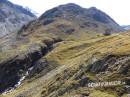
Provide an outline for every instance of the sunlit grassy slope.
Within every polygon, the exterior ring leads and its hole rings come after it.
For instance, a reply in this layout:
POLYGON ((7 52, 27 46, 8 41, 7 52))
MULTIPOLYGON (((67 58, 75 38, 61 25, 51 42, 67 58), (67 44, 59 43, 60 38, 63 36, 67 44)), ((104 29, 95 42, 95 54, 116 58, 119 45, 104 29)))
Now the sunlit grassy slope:
MULTIPOLYGON (((88 39, 83 39, 83 38, 76 40, 66 40, 61 42, 57 44, 56 45, 55 49, 50 52, 40 60, 45 59, 46 59, 51 62, 56 62, 60 65, 55 69, 54 69, 43 76, 42 75, 39 77, 35 79, 35 75, 34 78, 25 80, 23 84, 14 90, 9 93, 5 95, 1 95, 0 97, 54 97, 52 96, 57 97, 57 95, 63 97, 77 96, 80 97, 81 94, 84 94, 88 92, 90 93, 89 97, 117 97, 118 93, 115 91, 113 91, 114 88, 106 89, 90 89, 90 90, 85 87, 80 86, 76 86, 79 88, 76 88, 73 86, 79 84, 80 80, 75 80, 76 76, 81 74, 81 76, 87 77, 92 80, 99 80, 99 78, 95 76, 95 74, 91 73, 87 73, 84 71, 87 65, 92 63, 105 57, 109 55, 120 56, 126 56, 130 54, 130 33, 126 31, 126 33, 115 34, 108 36, 99 35, 99 36, 94 38, 88 39), (84 67, 83 69, 80 67, 84 67), (67 76, 64 75, 68 74, 67 75, 67 76)), ((126 77, 127 76, 120 76, 120 75, 112 79, 107 76, 104 76, 100 77, 100 80, 104 81, 105 80, 110 79, 108 80, 118 79, 122 79, 126 77)), ((115 87, 115 89, 116 90, 120 89, 120 87, 115 87)), ((111 75, 114 76, 114 74, 111 75)))

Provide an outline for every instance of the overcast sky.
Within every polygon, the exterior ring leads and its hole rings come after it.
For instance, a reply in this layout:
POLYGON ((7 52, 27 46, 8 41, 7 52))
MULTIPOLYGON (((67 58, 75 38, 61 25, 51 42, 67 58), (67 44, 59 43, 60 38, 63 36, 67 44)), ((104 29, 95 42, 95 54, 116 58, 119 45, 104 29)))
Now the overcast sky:
POLYGON ((42 14, 47 10, 59 5, 69 3, 75 3, 83 7, 87 8, 92 7, 96 7, 101 10, 108 14, 110 16, 118 23, 121 25, 130 25, 130 0, 8 0, 10 1, 14 2, 13 3, 21 5, 25 7, 28 7, 34 11, 36 11, 40 15, 42 14))

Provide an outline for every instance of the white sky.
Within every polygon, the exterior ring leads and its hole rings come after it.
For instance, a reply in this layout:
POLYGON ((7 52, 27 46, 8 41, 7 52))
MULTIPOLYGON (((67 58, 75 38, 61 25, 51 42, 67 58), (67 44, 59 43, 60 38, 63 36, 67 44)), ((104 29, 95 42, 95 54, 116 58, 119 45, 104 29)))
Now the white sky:
POLYGON ((42 14, 47 10, 62 4, 71 3, 75 3, 85 8, 93 7, 93 6, 98 8, 99 9, 103 11, 113 18, 115 21, 121 25, 130 25, 130 0, 8 0, 10 1, 14 2, 13 3, 21 5, 25 7, 28 7, 34 11, 35 11, 41 15, 42 14))

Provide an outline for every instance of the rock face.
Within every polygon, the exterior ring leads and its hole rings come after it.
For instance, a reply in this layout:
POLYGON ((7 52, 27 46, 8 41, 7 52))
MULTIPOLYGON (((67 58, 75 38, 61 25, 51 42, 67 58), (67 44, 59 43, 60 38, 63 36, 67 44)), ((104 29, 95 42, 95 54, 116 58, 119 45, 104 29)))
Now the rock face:
POLYGON ((22 7, 23 6, 16 5, 12 3, 7 0, 0 0, 0 37, 4 37, 2 36, 12 33, 10 32, 15 32, 19 30, 22 26, 30 21, 35 19, 36 17, 35 15, 22 7))
MULTIPOLYGON (((51 65, 45 60, 41 65, 41 61, 37 62, 38 60, 44 56, 52 49, 54 44, 62 41, 59 39, 55 39, 57 40, 48 41, 41 43, 43 44, 42 46, 37 44, 37 45, 35 44, 31 45, 29 49, 31 49, 24 54, 18 55, 5 61, 0 64, 0 92, 2 92, 10 87, 11 88, 15 87, 16 84, 18 84, 19 80, 23 77, 27 75, 27 73, 29 73, 31 66, 33 69, 33 71, 31 71, 31 75, 28 76, 30 76, 37 72, 41 71, 45 68, 44 67, 49 67, 48 65, 51 65), (6 73, 3 73, 4 72, 6 73)), ((47 68, 44 69, 46 69, 46 73, 47 72, 47 68)), ((50 69, 51 71, 51 68, 50 69)))

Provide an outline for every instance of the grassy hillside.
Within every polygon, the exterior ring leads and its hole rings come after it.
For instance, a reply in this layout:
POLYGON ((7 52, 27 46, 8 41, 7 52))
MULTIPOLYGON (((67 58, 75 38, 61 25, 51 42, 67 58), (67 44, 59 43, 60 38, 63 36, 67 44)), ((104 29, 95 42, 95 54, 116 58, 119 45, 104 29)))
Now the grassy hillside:
POLYGON ((114 33, 117 32, 123 31, 121 27, 113 20, 107 15, 101 11, 95 8, 84 9, 77 5, 73 4, 65 4, 52 9, 46 12, 38 19, 33 21, 28 24, 23 26, 21 29, 13 39, 14 41, 10 44, 9 40, 13 35, 6 37, 4 39, 0 39, 2 44, 0 48, 0 93, 5 92, 4 93, 0 95, 0 97, 69 97, 74 96, 81 97, 79 96, 100 97, 119 97, 124 96, 128 94, 130 85, 129 81, 130 71, 130 66, 129 62, 130 58, 130 32, 122 33, 114 33), (120 85, 104 87, 88 88, 87 85, 92 82, 116 81, 117 80, 126 81, 126 85, 120 85), (6 90, 11 88, 12 90, 11 91, 3 92, 6 90), (7 38, 8 41, 5 41, 7 38))
POLYGON ((41 59, 39 61, 41 62, 46 59, 49 63, 53 62, 49 68, 53 68, 55 67, 56 68, 49 71, 49 72, 44 75, 45 71, 44 69, 37 74, 30 77, 25 80, 22 84, 22 85, 17 88, 6 95, 0 96, 2 97, 19 97, 23 96, 28 97, 55 97, 59 96, 64 97, 76 96, 79 97, 82 95, 86 96, 89 95, 89 97, 115 97, 120 96, 124 97, 128 92, 125 88, 124 86, 105 87, 103 88, 100 87, 96 88, 88 88, 84 85, 89 81, 104 81, 125 80, 129 80, 130 72, 129 65, 130 55, 129 57, 130 51, 130 33, 128 32, 126 33, 115 34, 108 36, 101 36, 96 38, 80 40, 66 40, 59 43, 58 43, 54 49, 41 59), (108 64, 108 66, 102 70, 97 68, 102 68, 105 64, 108 64), (92 65, 94 69, 92 70, 88 67, 92 65), (125 72, 121 70, 125 68, 125 72))

